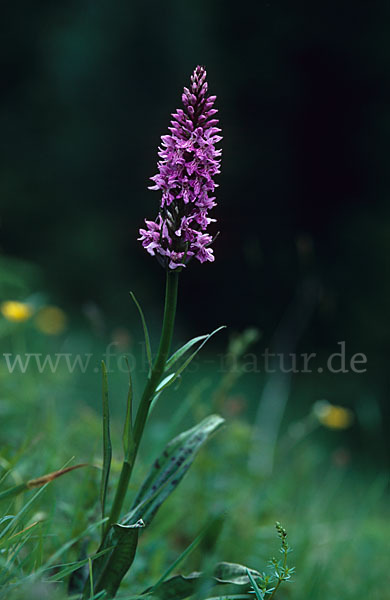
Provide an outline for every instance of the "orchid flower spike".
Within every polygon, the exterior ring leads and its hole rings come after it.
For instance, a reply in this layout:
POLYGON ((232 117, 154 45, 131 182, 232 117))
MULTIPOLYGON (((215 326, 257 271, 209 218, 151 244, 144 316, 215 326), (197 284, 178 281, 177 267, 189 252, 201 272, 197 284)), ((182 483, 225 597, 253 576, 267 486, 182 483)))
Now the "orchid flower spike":
POLYGON ((209 247, 214 238, 206 231, 209 224, 216 221, 207 214, 216 204, 213 194, 217 185, 214 181, 214 176, 220 173, 221 150, 214 147, 222 139, 215 116, 218 111, 214 107, 216 96, 207 95, 208 87, 205 68, 198 65, 192 74, 190 88, 185 88, 182 97, 182 107, 172 114, 170 134, 161 136, 162 144, 159 150, 158 174, 151 178, 154 183, 149 189, 162 192, 159 213, 155 221, 145 220, 146 227, 140 230, 142 244, 151 255, 156 256, 161 264, 168 269, 176 269, 185 266, 193 256, 201 262, 214 261, 213 250, 209 247))

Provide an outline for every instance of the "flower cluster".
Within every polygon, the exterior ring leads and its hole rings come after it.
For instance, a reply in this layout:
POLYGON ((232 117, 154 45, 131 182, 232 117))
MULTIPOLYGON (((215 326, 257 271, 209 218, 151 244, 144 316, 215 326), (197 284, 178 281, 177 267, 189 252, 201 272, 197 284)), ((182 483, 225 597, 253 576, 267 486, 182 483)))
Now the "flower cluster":
POLYGON ((162 136, 162 146, 159 150, 158 174, 151 178, 154 183, 149 189, 162 191, 159 214, 155 221, 145 220, 146 228, 140 230, 142 244, 152 256, 156 255, 163 266, 172 269, 185 266, 193 256, 201 262, 214 260, 213 250, 209 247, 214 238, 206 231, 208 225, 215 220, 208 216, 208 211, 216 205, 215 198, 212 194, 217 186, 213 179, 220 171, 220 161, 221 151, 214 146, 222 139, 219 134, 221 130, 217 127, 218 121, 215 116, 218 111, 213 107, 216 97, 207 95, 208 86, 204 67, 197 66, 192 75, 190 88, 185 88, 182 97, 183 108, 179 108, 172 116, 170 134, 162 136))

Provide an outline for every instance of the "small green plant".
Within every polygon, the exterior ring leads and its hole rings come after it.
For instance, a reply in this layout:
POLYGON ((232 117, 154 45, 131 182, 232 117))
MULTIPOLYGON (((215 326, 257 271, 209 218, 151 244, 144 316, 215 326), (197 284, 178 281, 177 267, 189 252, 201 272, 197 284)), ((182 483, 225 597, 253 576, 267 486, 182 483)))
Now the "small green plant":
POLYGON ((278 521, 276 527, 279 536, 281 540, 281 546, 280 551, 282 555, 282 559, 271 558, 270 563, 271 574, 262 573, 260 576, 254 576, 248 569, 247 572, 252 588, 252 592, 255 596, 257 600, 263 600, 266 598, 270 600, 275 597, 275 595, 281 584, 290 580, 291 576, 294 571, 294 567, 289 567, 287 564, 287 558, 291 550, 287 542, 287 532, 278 521))

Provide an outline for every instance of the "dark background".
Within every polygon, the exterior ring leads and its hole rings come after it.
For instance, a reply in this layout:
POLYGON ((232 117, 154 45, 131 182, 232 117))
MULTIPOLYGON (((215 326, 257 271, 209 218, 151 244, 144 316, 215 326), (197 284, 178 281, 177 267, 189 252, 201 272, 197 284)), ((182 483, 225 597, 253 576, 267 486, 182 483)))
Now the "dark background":
POLYGON ((170 113, 179 105, 181 92, 196 64, 206 65, 211 93, 216 94, 223 134, 223 161, 216 215, 220 234, 215 244, 215 264, 191 264, 182 277, 179 321, 191 336, 225 323, 235 330, 251 325, 261 328, 265 346, 303 282, 315 282, 314 314, 299 343, 306 351, 335 350, 337 341, 346 340, 349 352, 367 353, 370 386, 385 410, 387 352, 389 347, 388 309, 389 193, 388 158, 390 67, 389 4, 385 2, 230 2, 224 1, 118 2, 77 0, 73 2, 5 1, 1 7, 0 92, 0 142, 1 254, 40 266, 40 283, 53 301, 78 317, 86 303, 94 303, 113 325, 129 318, 128 290, 135 290, 147 313, 159 315, 164 273, 136 240, 144 217, 155 218, 159 195, 147 190, 149 176, 155 175, 159 136, 167 132, 170 113))

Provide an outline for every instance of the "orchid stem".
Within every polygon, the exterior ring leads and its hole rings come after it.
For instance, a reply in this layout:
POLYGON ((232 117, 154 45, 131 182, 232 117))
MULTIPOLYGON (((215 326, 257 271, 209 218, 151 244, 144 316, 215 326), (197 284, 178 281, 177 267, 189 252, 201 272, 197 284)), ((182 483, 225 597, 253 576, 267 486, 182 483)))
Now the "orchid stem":
POLYGON ((170 350, 174 327, 177 301, 178 283, 179 272, 168 268, 166 278, 166 285, 164 315, 161 336, 157 355, 142 396, 137 412, 134 427, 134 441, 133 450, 130 457, 125 457, 110 515, 106 527, 106 534, 112 524, 118 521, 131 476, 146 423, 150 407, 158 385, 161 380, 169 354, 170 350))

